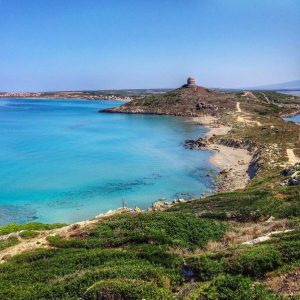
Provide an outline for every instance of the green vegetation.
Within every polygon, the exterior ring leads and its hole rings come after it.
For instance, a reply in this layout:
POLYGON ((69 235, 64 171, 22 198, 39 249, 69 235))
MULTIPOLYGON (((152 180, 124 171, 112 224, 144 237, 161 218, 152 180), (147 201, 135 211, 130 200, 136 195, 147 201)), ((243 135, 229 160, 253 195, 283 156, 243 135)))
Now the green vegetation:
MULTIPOLYGON (((219 221, 196 216, 191 206, 202 201, 177 205, 184 208, 181 212, 158 212, 117 215, 102 221, 88 230, 67 238, 52 236, 47 239, 56 248, 28 252, 11 258, 4 264, 0 265, 0 299, 79 299, 153 299, 252 299, 265 300, 281 298, 262 284, 254 283, 258 280, 263 281, 270 272, 275 272, 296 264, 300 264, 300 230, 296 229, 288 233, 276 235, 269 241, 253 246, 240 245, 223 250, 203 251, 209 242, 221 242, 226 231, 230 230, 230 226, 219 221), (192 279, 198 283, 188 283, 192 279)), ((297 218, 292 223, 297 226, 297 218)))
POLYGON ((2 250, 15 245, 19 243, 18 239, 16 237, 12 237, 4 240, 0 240, 0 250, 2 250))
POLYGON ((136 280, 104 280, 97 283, 90 287, 84 295, 84 299, 90 300, 105 299, 126 299, 130 300, 149 299, 159 299, 163 300, 174 299, 173 294, 168 290, 163 288, 159 288, 152 284, 136 280))
POLYGON ((199 290, 198 297, 193 299, 210 300, 229 300, 227 299, 236 300, 253 300, 257 299, 272 300, 279 300, 283 298, 272 292, 267 289, 262 285, 255 284, 253 281, 247 278, 240 276, 221 275, 208 284, 208 285, 201 288, 201 284, 199 290))
POLYGON ((36 231, 30 230, 25 230, 21 232, 20 231, 19 236, 24 239, 28 239, 33 238, 38 236, 40 234, 36 231))
POLYGON ((155 212, 139 214, 124 214, 109 218, 79 237, 74 237, 67 239, 56 237, 48 237, 49 242, 57 248, 53 250, 40 250, 13 257, 0 267, 0 298, 9 299, 77 299, 82 296, 86 299, 96 299, 97 295, 122 295, 123 299, 139 299, 142 295, 146 299, 172 299, 176 287, 183 282, 184 278, 182 272, 183 260, 179 255, 173 254, 170 247, 175 251, 185 251, 205 247, 209 241, 217 241, 221 239, 226 230, 226 226, 222 223, 216 221, 199 218, 195 216, 169 212, 155 212), (12 284, 15 288, 11 289, 12 284))
POLYGON ((10 224, 2 226, 0 226, 0 235, 4 235, 19 231, 24 230, 35 230, 39 231, 44 230, 49 230, 62 227, 66 225, 67 224, 47 224, 36 222, 30 222, 32 223, 22 224, 10 224))
POLYGON ((241 222, 255 222, 267 220, 271 216, 279 218, 293 217, 300 216, 300 188, 296 186, 294 187, 281 187, 271 190, 260 190, 249 188, 249 190, 240 192, 222 193, 207 197, 199 201, 193 201, 174 206, 171 210, 174 211, 197 214, 203 217, 224 220, 235 220, 241 222))

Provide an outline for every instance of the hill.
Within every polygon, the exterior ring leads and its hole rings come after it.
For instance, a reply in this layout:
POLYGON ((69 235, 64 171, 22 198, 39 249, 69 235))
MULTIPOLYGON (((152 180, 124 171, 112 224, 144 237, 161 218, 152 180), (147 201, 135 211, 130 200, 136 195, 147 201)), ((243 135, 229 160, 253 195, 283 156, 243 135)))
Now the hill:
MULTIPOLYGON (((283 102, 288 101, 291 105, 293 102, 292 97, 281 94, 278 94, 270 92, 266 95, 266 93, 258 93, 254 94, 249 92, 223 92, 209 89, 200 86, 185 84, 180 88, 160 94, 146 95, 139 97, 119 107, 102 110, 101 112, 120 113, 145 114, 152 114, 171 115, 191 117, 197 117, 205 115, 216 116, 220 116, 235 111, 237 102, 242 101, 249 112, 260 111, 261 114, 270 112, 275 108, 269 105, 272 102, 283 102)), ((293 109, 286 106, 282 108, 281 113, 288 113, 293 109)))

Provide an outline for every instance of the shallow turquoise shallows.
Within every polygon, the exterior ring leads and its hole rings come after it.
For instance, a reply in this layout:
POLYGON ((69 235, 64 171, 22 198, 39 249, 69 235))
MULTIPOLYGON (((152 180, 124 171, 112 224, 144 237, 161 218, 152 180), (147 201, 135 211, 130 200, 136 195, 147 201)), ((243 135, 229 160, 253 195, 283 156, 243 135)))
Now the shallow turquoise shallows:
POLYGON ((98 113, 98 109, 121 105, 118 101, 45 100, 1 99, 0 104, 0 224, 15 222, 20 223, 34 220, 44 222, 74 222, 90 218, 102 212, 120 207, 123 199, 129 207, 147 208, 154 201, 163 196, 170 200, 178 197, 189 198, 210 191, 212 182, 207 175, 213 168, 209 163, 210 152, 186 150, 182 144, 185 139, 200 137, 206 130, 182 118, 163 116, 112 114, 98 113))

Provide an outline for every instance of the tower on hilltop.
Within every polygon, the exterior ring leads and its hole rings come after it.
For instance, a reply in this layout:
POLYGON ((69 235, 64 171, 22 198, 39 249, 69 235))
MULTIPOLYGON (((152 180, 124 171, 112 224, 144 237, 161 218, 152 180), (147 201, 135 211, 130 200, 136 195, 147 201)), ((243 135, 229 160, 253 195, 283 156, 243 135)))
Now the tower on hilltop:
POLYGON ((196 80, 194 78, 190 77, 188 77, 187 82, 187 87, 195 87, 196 85, 196 80))

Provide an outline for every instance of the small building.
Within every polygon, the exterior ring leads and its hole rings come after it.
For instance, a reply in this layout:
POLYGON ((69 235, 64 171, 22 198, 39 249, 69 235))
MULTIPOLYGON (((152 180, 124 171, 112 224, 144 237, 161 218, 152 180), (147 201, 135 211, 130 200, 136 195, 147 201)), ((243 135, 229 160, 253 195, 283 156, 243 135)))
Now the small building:
POLYGON ((188 77, 187 82, 187 86, 190 87, 195 87, 196 85, 196 80, 194 78, 190 77, 188 77))

